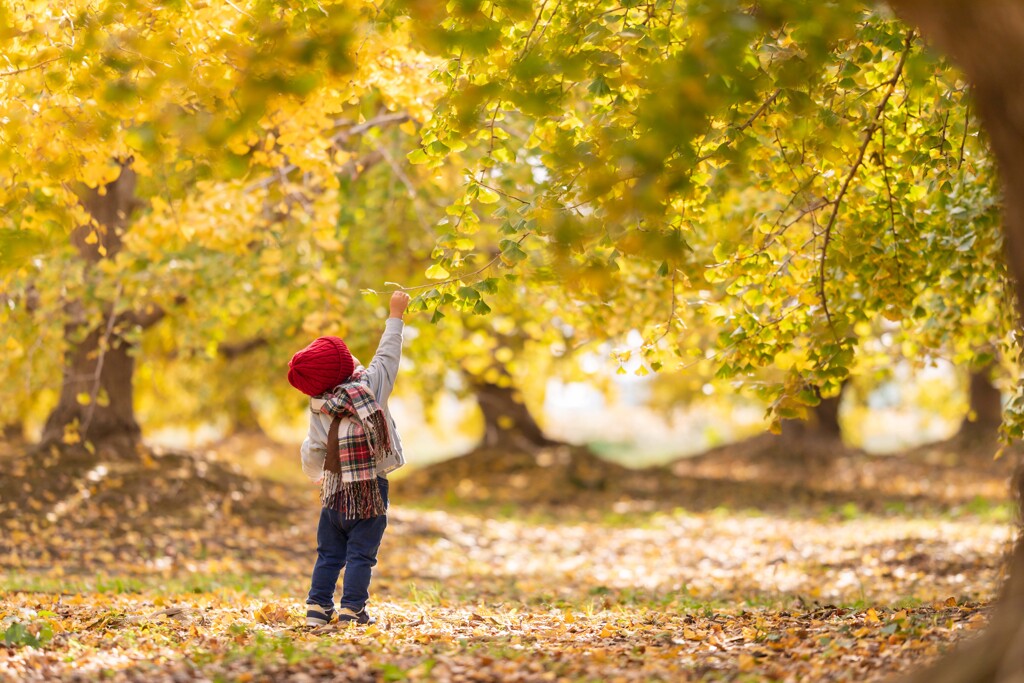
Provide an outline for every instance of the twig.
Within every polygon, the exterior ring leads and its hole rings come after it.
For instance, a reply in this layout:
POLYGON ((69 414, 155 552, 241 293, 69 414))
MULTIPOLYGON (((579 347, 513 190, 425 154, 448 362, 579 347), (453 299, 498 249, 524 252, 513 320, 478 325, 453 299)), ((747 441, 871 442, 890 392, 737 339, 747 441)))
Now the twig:
MULTIPOLYGON (((360 124, 351 125, 346 123, 336 123, 334 130, 349 126, 330 138, 329 142, 336 145, 346 141, 352 136, 361 134, 376 126, 392 123, 402 123, 410 119, 410 115, 403 113, 391 113, 370 119, 360 124)), ((243 191, 248 192, 267 187, 279 181, 283 182, 285 177, 300 167, 295 164, 289 164, 276 170, 278 175, 273 175, 254 182, 245 187, 243 191)))
POLYGON ((882 148, 879 157, 882 165, 883 173, 883 178, 886 186, 888 199, 888 206, 890 217, 890 229, 893 237, 894 245, 894 255, 897 268, 896 267, 897 284, 902 287, 902 282, 901 273, 902 269, 899 252, 899 242, 896 231, 895 224, 895 215, 893 195, 886 160, 885 147, 886 149, 885 118, 883 115, 881 130, 881 144, 882 148))
POLYGON ((245 16, 249 17, 250 19, 254 19, 252 14, 239 7, 230 0, 225 0, 226 4, 227 4, 234 9, 245 16))
POLYGON ((16 75, 41 68, 62 58, 62 56, 58 56, 43 61, 34 65, 11 70, 4 72, 0 72, 0 77, 6 77, 16 75))
POLYGON ((674 267, 672 272, 671 295, 671 305, 668 319, 665 330, 656 338, 644 346, 652 347, 665 338, 672 329, 676 314, 677 307, 676 294, 676 287, 678 275, 678 270, 674 267))
POLYGON ((829 325, 837 342, 838 337, 829 307, 825 290, 827 255, 833 229, 835 225, 840 207, 852 181, 863 162, 867 148, 880 125, 880 118, 898 82, 913 42, 914 32, 910 31, 907 35, 904 49, 897 64, 892 77, 884 83, 889 86, 876 108, 870 124, 865 132, 864 137, 856 158, 845 178, 835 199, 831 200, 833 210, 825 227, 819 274, 819 296, 829 325))
POLYGON ((751 126, 761 115, 777 98, 781 92, 781 88, 775 90, 769 98, 764 102, 760 106, 747 121, 738 127, 738 130, 742 131, 751 126))
MULTIPOLYGON (((781 88, 775 90, 758 108, 744 123, 737 126, 732 126, 733 129, 740 132, 750 127, 771 105, 777 99, 781 92, 781 88)), ((697 158, 696 163, 702 163, 712 158, 716 155, 724 148, 728 147, 730 143, 727 141, 717 146, 710 152, 697 158)))
POLYGON ((475 183, 508 198, 519 202, 525 205, 529 205, 533 202, 526 200, 495 187, 489 185, 478 180, 475 183))
MULTIPOLYGON (((408 176, 397 162, 386 149, 385 145, 379 144, 375 141, 370 142, 380 153, 382 157, 388 164, 391 168, 394 174, 402 183, 406 188, 408 195, 415 203, 419 203, 420 197, 408 176)), ((423 213, 417 211, 417 217, 421 225, 425 231, 429 231, 430 227, 423 213)))
POLYGON ((534 21, 525 38, 523 47, 516 59, 516 61, 520 61, 528 51, 530 47, 530 41, 546 7, 548 0, 543 0, 534 21))
POLYGON ((970 118, 970 104, 968 102, 965 108, 965 114, 964 131, 959 150, 959 157, 957 167, 958 172, 961 168, 964 160, 964 151, 967 137, 968 137, 970 118))
MULTIPOLYGON (((429 288, 434 288, 459 281, 463 281, 469 278, 484 272, 496 263, 501 257, 500 251, 496 256, 489 261, 482 267, 475 271, 457 276, 443 281, 408 287, 397 287, 396 291, 412 291, 429 288)), ((526 238, 533 233, 527 231, 515 244, 520 245, 526 238)))

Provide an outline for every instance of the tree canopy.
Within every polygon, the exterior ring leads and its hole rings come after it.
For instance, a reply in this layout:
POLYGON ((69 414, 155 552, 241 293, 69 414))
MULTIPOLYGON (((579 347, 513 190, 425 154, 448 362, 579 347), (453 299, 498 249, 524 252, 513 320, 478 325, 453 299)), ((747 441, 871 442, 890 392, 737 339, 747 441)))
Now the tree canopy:
MULTIPOLYGON (((162 392, 190 393, 192 413, 217 404, 214 374, 228 387, 244 376, 273 387, 275 370, 300 340, 332 328, 366 351, 372 342, 375 306, 358 292, 399 283, 419 293, 414 307, 429 311, 433 376, 460 365, 486 373, 498 348, 521 351, 527 339, 563 354, 594 340, 619 340, 618 360, 642 357, 638 372, 690 367, 760 389, 778 417, 791 417, 837 388, 857 363, 878 363, 878 353, 859 353, 859 339, 881 337, 890 355, 946 354, 958 362, 985 361, 1012 329, 1000 244, 994 171, 962 76, 884 7, 850 2, 463 2, 450 3, 173 3, 158 10, 138 2, 82 2, 58 11, 41 2, 2 5, 6 69, 0 73, 2 264, 8 376, 26 388, 1 410, 15 420, 58 384, 60 350, 99 330, 97 345, 144 343, 145 405, 159 406, 162 392), (127 170, 133 177, 129 195, 105 224, 95 209, 127 170), (210 373, 204 364, 227 361, 241 370, 210 373), (269 362, 231 361, 242 347, 269 362), (634 329, 644 340, 633 348, 621 342, 634 329)), ((109 400, 102 390, 73 392, 84 405, 109 400)))
MULTIPOLYGON (((1012 313, 1000 248, 995 170, 971 108, 963 76, 885 8, 857 3, 630 2, 542 3, 460 2, 446 6, 395 3, 396 23, 415 26, 420 44, 447 58, 437 77, 447 86, 411 162, 442 165, 452 149, 475 144, 482 159, 469 170, 454 220, 444 221, 438 267, 443 273, 467 271, 465 240, 477 240, 477 211, 494 212, 505 260, 526 281, 552 270, 562 282, 558 294, 583 335, 643 330, 644 343, 619 355, 642 354, 641 372, 711 359, 718 376, 759 384, 766 368, 783 371, 780 379, 760 384, 780 417, 790 417, 817 400, 817 389, 833 394, 857 362, 858 338, 885 333, 897 355, 945 354, 964 363, 1008 340, 1012 313), (707 339, 707 327, 718 328, 717 339, 707 339)), ((434 295, 421 302, 442 311, 434 295)))

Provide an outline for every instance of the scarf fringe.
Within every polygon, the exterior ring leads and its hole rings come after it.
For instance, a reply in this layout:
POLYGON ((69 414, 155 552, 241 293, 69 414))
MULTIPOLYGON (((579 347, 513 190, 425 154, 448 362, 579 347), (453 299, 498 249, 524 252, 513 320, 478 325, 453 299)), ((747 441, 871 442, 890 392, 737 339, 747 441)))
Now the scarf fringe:
POLYGON ((321 491, 321 505, 326 508, 337 510, 343 519, 366 519, 386 514, 386 509, 376 477, 366 480, 347 482, 343 482, 339 474, 325 471, 321 491))

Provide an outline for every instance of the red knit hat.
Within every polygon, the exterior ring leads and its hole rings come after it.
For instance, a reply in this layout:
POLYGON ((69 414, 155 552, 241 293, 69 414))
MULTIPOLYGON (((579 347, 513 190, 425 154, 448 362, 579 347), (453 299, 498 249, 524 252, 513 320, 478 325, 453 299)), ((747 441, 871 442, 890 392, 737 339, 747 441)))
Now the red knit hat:
POLYGON ((355 362, 344 341, 337 337, 327 336, 318 338, 295 354, 289 363, 288 379, 291 385, 309 396, 317 396, 342 383, 351 376, 355 368, 355 362))

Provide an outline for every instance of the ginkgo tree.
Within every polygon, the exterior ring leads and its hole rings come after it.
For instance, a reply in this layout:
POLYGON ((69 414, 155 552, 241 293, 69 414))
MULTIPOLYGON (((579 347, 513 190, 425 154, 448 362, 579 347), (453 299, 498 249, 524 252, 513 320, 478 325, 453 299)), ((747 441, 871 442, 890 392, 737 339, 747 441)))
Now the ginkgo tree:
POLYGON ((467 201, 486 182, 496 186, 513 217, 504 226, 510 259, 536 253, 526 264, 556 269, 565 280, 564 292, 584 301, 578 323, 607 330, 610 320, 599 309, 611 305, 615 321, 644 330, 644 367, 684 362, 689 352, 717 354, 719 376, 748 376, 785 358, 786 380, 764 385, 777 417, 794 417, 822 391, 834 394, 854 363, 857 324, 885 315, 915 334, 943 328, 946 342, 968 329, 988 343, 1006 337, 1010 328, 994 202, 994 167, 978 137, 960 74, 931 54, 911 29, 884 12, 843 5, 819 17, 813 7, 789 3, 614 4, 595 2, 524 9, 521 4, 461 3, 427 22, 423 5, 410 8, 423 32, 424 44, 444 47, 451 59, 440 75, 451 87, 423 136, 423 149, 409 157, 415 162, 441 163, 451 140, 476 140, 505 154, 491 154, 466 186, 467 201), (685 319, 692 314, 719 326, 722 334, 710 349, 694 344, 685 319), (528 139, 511 140, 502 122, 514 117, 531 119, 528 139), (538 166, 537 182, 521 183, 505 170, 524 163, 538 166), (991 310, 1004 311, 983 328, 958 323, 991 310), (666 313, 650 316, 650 301, 663 300, 666 313), (942 310, 944 326, 934 324, 934 312, 942 310))
POLYGON ((173 318, 172 353, 218 355, 266 334, 337 324, 353 293, 338 283, 342 270, 344 226, 338 222, 342 179, 356 177, 384 157, 380 149, 368 154, 360 141, 380 130, 425 118, 436 87, 428 77, 432 62, 388 28, 367 23, 372 6, 355 3, 293 5, 225 2, 154 7, 146 3, 79 2, 57 9, 43 3, 0 4, 4 68, 0 73, 0 162, 4 311, 6 358, 2 374, 12 381, 32 370, 30 398, 5 404, 4 420, 19 420, 41 387, 60 387, 44 430, 44 442, 105 444, 110 453, 131 454, 138 437, 132 382, 142 332, 173 318), (285 325, 266 325, 284 312, 285 325))

